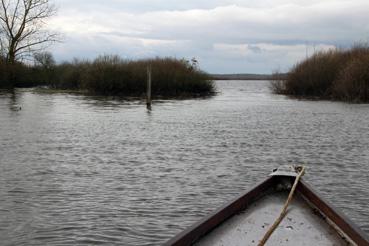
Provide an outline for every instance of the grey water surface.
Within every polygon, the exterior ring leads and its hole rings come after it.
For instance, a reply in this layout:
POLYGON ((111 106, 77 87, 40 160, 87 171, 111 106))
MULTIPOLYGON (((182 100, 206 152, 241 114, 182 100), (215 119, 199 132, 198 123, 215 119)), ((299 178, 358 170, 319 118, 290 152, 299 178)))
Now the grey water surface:
POLYGON ((273 168, 287 164, 304 164, 308 167, 305 179, 318 190, 321 194, 360 226, 364 231, 369 232, 369 104, 349 104, 337 102, 297 100, 271 94, 267 81, 220 81, 216 83, 220 94, 211 98, 184 100, 170 100, 154 101, 152 112, 146 110, 144 101, 79 95, 38 93, 32 89, 19 89, 12 93, 0 90, 0 245, 159 245, 236 195, 265 178, 273 168))

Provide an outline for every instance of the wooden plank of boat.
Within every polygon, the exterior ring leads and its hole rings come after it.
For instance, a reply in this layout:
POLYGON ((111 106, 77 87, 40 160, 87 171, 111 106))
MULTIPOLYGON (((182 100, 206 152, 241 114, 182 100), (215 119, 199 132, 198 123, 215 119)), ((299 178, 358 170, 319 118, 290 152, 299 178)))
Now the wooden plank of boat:
MULTIPOLYGON (((241 195, 168 241, 163 245, 230 245, 234 246, 241 245, 257 245, 269 227, 278 216, 287 197, 296 174, 283 167, 276 171, 272 175, 249 191, 241 195)), ((355 245, 364 246, 369 245, 369 237, 351 221, 326 201, 304 181, 300 180, 292 202, 284 219, 272 235, 266 245, 355 245)))

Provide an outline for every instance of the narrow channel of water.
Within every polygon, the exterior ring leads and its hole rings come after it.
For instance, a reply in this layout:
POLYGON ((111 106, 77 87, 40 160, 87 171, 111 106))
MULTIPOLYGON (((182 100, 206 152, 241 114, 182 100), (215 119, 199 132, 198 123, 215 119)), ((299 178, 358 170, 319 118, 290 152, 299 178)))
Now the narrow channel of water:
POLYGON ((336 102, 295 100, 271 94, 266 81, 217 81, 219 95, 207 99, 156 101, 152 111, 148 112, 143 101, 126 101, 117 99, 65 94, 35 94, 32 89, 18 90, 13 94, 0 91, 0 245, 89 245, 93 244, 140 245, 158 245, 233 197, 266 177, 274 167, 285 164, 305 164, 308 168, 305 178, 328 200, 350 217, 364 230, 369 233, 369 104, 348 104, 336 102))

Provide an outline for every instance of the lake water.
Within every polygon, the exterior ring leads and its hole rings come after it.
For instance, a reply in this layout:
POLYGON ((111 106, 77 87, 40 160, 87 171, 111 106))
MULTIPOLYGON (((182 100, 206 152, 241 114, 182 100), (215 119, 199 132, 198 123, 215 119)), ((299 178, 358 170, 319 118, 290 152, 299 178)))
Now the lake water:
POLYGON ((222 204, 263 179, 276 167, 287 164, 304 164, 308 167, 305 179, 319 191, 323 196, 356 222, 364 231, 369 232, 369 104, 348 104, 336 102, 296 100, 270 94, 267 81, 218 81, 219 95, 207 99, 155 101, 151 113, 146 110, 144 101, 126 101, 112 98, 90 97, 81 95, 36 93, 31 89, 18 90, 13 94, 0 91, 0 245, 89 245, 93 244, 120 245, 158 245, 222 204))

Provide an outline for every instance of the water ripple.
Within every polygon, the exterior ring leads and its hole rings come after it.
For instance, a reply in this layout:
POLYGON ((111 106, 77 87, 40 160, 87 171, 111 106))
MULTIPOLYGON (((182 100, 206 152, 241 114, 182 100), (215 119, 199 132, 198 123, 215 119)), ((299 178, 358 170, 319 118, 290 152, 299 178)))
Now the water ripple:
POLYGON ((62 94, 38 94, 29 90, 19 90, 14 94, 0 92, 0 245, 159 245, 223 203, 263 179, 274 167, 284 164, 306 163, 308 170, 305 178, 328 200, 354 220, 364 230, 369 233, 369 177, 367 173, 369 162, 369 104, 355 105, 324 101, 294 100, 270 94, 267 82, 223 81, 218 83, 220 94, 215 97, 201 100, 162 101, 154 104, 152 113, 146 112, 144 101, 62 94), (11 108, 19 104, 23 110, 16 112, 11 108))

